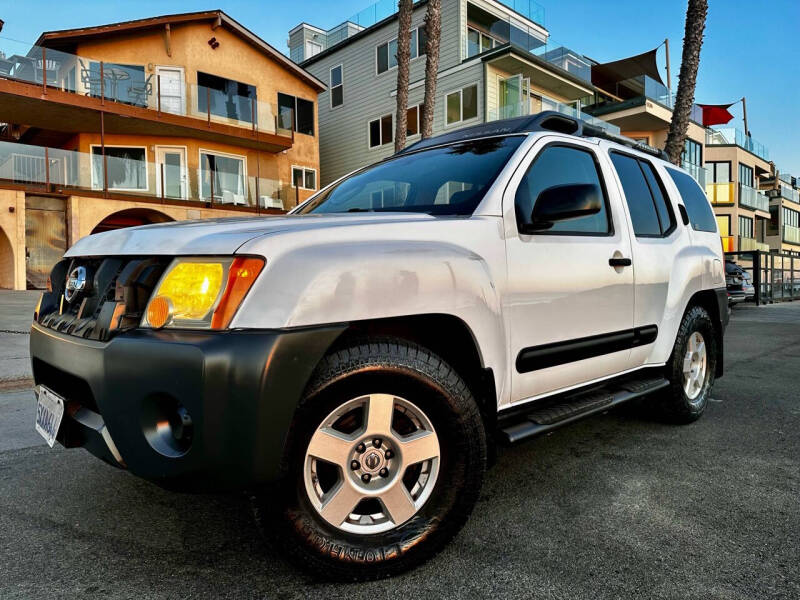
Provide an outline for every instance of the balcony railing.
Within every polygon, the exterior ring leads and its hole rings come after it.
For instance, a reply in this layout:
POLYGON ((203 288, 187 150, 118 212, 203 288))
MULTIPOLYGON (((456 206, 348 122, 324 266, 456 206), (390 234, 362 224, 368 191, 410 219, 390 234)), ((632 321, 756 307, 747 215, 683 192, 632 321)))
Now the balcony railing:
POLYGON ((0 142, 0 185, 19 185, 39 191, 89 192, 127 196, 171 203, 201 202, 208 206, 223 208, 248 207, 252 209, 283 208, 289 209, 297 203, 297 190, 290 183, 262 177, 247 176, 248 159, 209 154, 200 157, 200 167, 186 167, 184 156, 158 163, 140 159, 132 154, 121 155, 118 148, 105 148, 109 154, 104 157, 99 146, 93 147, 92 153, 5 142, 0 142))
POLYGON ((701 187, 705 189, 706 187, 709 176, 709 172, 707 168, 702 166, 692 164, 682 160, 681 167, 684 169, 699 183, 701 187))
MULTIPOLYGON (((595 126, 599 127, 613 134, 620 135, 620 130, 617 126, 582 112, 573 107, 548 98, 542 98, 541 107, 542 111, 556 111, 574 118, 580 119, 595 126)), ((531 108, 530 101, 518 103, 509 104, 495 108, 489 110, 487 121, 492 121, 529 115, 538 113, 531 108)))
POLYGON ((769 200, 767 196, 761 192, 753 188, 743 184, 739 184, 739 202, 742 206, 756 210, 760 210, 765 212, 769 212, 769 200))
POLYGON ((739 251, 760 251, 769 252, 770 248, 769 244, 764 243, 756 241, 755 239, 742 236, 739 236, 739 251))
POLYGON ((792 181, 795 179, 791 174, 782 172, 779 175, 779 179, 784 182, 791 186, 792 186, 794 182, 792 181))
POLYGON ((800 244, 800 227, 797 227, 785 225, 783 227, 783 235, 782 237, 784 242, 796 244, 800 244))
POLYGON ((706 193, 712 205, 723 204, 733 204, 735 197, 733 183, 706 183, 706 193))
POLYGON ((769 160, 769 153, 768 148, 740 130, 735 128, 722 128, 714 129, 708 128, 706 131, 706 145, 735 145, 749 151, 767 161, 769 160))
POLYGON ((33 84, 40 87, 44 97, 50 89, 98 99, 102 102, 145 108, 158 114, 165 113, 187 116, 211 122, 220 122, 256 131, 290 137, 293 132, 279 126, 277 105, 250 97, 245 97, 194 84, 187 87, 183 79, 175 80, 156 72, 148 73, 145 64, 126 64, 108 61, 86 55, 80 56, 38 46, 30 46, 0 37, 0 77, 33 84))
POLYGON ((781 197, 796 203, 800 203, 800 192, 793 188, 789 187, 785 185, 779 185, 780 193, 781 197))

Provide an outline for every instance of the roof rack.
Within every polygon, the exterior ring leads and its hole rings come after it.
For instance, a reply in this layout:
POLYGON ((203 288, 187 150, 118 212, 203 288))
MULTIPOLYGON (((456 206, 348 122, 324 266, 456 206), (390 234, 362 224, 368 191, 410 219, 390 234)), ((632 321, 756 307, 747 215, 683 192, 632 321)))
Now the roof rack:
POLYGON ((545 111, 534 115, 505 119, 461 129, 422 140, 405 148, 396 154, 401 154, 430 147, 479 138, 530 132, 551 131, 581 137, 592 137, 608 140, 668 161, 668 157, 664 151, 620 135, 616 135, 580 119, 554 111, 545 111))

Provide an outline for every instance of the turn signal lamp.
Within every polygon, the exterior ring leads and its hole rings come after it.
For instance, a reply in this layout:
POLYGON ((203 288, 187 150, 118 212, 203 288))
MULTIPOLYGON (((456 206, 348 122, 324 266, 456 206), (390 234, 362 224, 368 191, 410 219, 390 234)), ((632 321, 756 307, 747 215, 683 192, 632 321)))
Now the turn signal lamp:
POLYGON ((223 329, 229 325, 236 311, 264 265, 264 259, 248 257, 238 257, 217 260, 208 258, 182 258, 174 260, 163 276, 148 304, 142 323, 145 327, 159 328, 164 327, 206 329, 223 329))

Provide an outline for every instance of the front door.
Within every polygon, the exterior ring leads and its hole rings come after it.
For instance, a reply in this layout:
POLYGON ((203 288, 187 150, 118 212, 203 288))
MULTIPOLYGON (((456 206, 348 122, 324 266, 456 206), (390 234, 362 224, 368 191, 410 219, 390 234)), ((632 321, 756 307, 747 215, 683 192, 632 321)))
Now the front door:
POLYGON ((609 260, 631 258, 631 248, 625 212, 617 188, 607 184, 612 178, 608 162, 598 155, 596 145, 552 136, 539 140, 509 184, 504 199, 504 214, 508 263, 508 287, 504 302, 504 316, 511 349, 511 402, 521 402, 620 373, 628 368, 632 345, 634 306, 633 269, 629 266, 614 266, 609 260), (528 220, 539 195, 546 189, 571 184, 597 185, 604 199, 600 213, 555 223, 548 229, 529 234, 519 233, 520 223, 528 220))
POLYGON ((156 186, 158 195, 166 198, 187 199, 186 149, 182 147, 173 147, 157 146, 156 151, 156 186))
POLYGON ((25 221, 26 283, 28 289, 42 289, 46 288, 48 276, 53 267, 62 257, 66 249, 66 223, 65 212, 66 204, 64 198, 42 197, 28 195, 26 199, 25 221))
POLYGON ((161 111, 181 115, 185 114, 184 72, 182 68, 178 67, 171 67, 160 66, 156 67, 157 81, 159 87, 160 103, 161 111))

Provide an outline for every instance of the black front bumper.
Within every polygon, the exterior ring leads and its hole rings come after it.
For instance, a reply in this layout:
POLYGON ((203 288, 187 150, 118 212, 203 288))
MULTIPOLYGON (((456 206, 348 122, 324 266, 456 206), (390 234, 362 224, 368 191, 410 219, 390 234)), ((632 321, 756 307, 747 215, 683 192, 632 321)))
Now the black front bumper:
POLYGON ((137 330, 119 335, 104 343, 59 333, 34 323, 30 342, 35 384, 48 387, 66 399, 66 410, 58 438, 64 446, 81 446, 110 463, 128 468, 133 474, 168 487, 195 489, 232 489, 267 482, 279 475, 286 437, 298 401, 317 363, 342 331, 344 326, 291 330, 202 332, 137 330))

